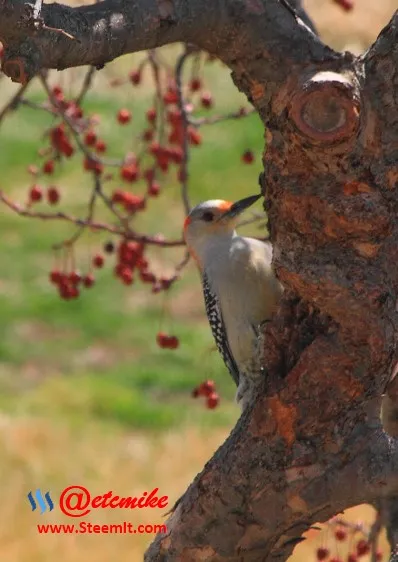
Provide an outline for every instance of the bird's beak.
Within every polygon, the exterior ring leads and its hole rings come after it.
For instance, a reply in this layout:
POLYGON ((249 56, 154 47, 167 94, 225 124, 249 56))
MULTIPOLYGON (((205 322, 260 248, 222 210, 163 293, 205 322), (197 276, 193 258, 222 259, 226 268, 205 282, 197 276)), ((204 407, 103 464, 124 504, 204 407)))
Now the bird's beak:
POLYGON ((252 205, 262 197, 262 193, 257 195, 254 195, 240 200, 232 204, 230 208, 219 217, 219 220, 228 219, 235 217, 242 213, 245 210, 252 205))

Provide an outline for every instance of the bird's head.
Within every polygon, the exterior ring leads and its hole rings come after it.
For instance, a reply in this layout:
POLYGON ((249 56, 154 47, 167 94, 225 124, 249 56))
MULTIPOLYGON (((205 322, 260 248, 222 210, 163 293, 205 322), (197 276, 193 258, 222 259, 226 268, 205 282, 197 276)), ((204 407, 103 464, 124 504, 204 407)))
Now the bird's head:
POLYGON ((216 237, 229 236, 233 234, 237 225, 240 214, 259 199, 262 195, 255 195, 240 200, 234 203, 223 200, 211 200, 203 202, 194 207, 186 218, 184 224, 184 237, 190 253, 197 259, 201 249, 211 238, 216 237))

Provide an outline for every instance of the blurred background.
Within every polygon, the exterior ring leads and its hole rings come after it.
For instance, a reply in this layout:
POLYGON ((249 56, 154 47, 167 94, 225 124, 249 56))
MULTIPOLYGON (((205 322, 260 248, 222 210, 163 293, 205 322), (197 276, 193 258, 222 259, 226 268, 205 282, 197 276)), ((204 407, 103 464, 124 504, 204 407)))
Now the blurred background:
MULTIPOLYGON (((37 535, 36 523, 71 522, 61 518, 58 511, 42 514, 32 513, 26 497, 31 489, 49 490, 54 500, 67 485, 85 485, 95 496, 111 490, 120 495, 138 495, 155 487, 170 498, 170 507, 228 435, 238 417, 233 385, 215 349, 205 315, 199 278, 192 262, 170 291, 153 294, 146 284, 124 286, 113 278, 114 258, 107 258, 104 268, 96 274, 96 285, 74 301, 61 300, 47 278, 55 263, 51 246, 74 233, 71 225, 23 218, 1 206, 0 337, 0 559, 9 562, 75 562, 140 561, 152 537, 148 535, 37 535), (214 411, 190 396, 193 388, 204 379, 214 379, 222 399, 214 411), (177 350, 160 349, 155 340, 159 330, 178 336, 180 344, 177 350)), ((255 113, 245 119, 202 127, 203 144, 191 150, 189 191, 193 205, 208 198, 236 199, 257 192, 263 145, 263 128, 255 113), (253 151, 255 161, 248 166, 240 158, 247 149, 253 151)), ((95 75, 93 87, 83 104, 84 111, 99 114, 101 136, 108 145, 108 156, 120 156, 127 150, 134 150, 134 137, 142 130, 152 85, 110 87, 110 82, 137 67, 143 55, 125 56, 95 75), (128 129, 119 126, 115 115, 121 107, 130 109, 134 118, 128 129)), ((28 165, 42 166, 43 160, 37 150, 46 145, 43 135, 54 120, 51 115, 23 106, 0 121, 0 188, 15 201, 25 202, 32 180, 27 171, 28 165)), ((324 40, 336 49, 360 53, 370 45, 397 7, 396 0, 356 0, 353 11, 345 12, 330 0, 309 0, 305 3, 324 40)), ((179 238, 184 215, 178 183, 171 173, 162 184, 162 193, 139 218, 139 228, 145 232, 179 238)), ((55 174, 42 182, 59 186, 62 210, 83 216, 87 208, 89 181, 78 156, 56 168, 55 174)), ((211 114, 219 115, 248 105, 233 85, 228 70, 216 61, 205 68, 204 79, 215 100, 211 114)), ((311 531, 306 541, 295 550, 292 561, 315 559, 315 548, 327 544, 342 557, 349 545, 335 543, 330 528, 324 532, 311 531)), ((100 510, 87 519, 95 523, 121 522, 160 524, 165 519, 151 510, 123 514, 100 510)), ((76 249, 75 259, 80 269, 87 269, 92 255, 110 239, 106 234, 85 233, 76 249)), ((184 254, 184 249, 150 249, 151 264, 158 275, 170 275, 184 254)), ((76 69, 50 75, 52 85, 58 84, 70 95, 78 90, 84 70, 76 69)), ((345 513, 346 520, 372 522, 373 510, 365 505, 345 513)), ((3 76, 0 80, 0 102, 4 106, 18 88, 3 76)), ((41 88, 32 85, 27 98, 38 104, 45 100, 41 88)), ((173 62, 179 46, 161 49, 161 56, 173 62)), ((245 231, 261 236, 259 228, 253 225, 245 231)))

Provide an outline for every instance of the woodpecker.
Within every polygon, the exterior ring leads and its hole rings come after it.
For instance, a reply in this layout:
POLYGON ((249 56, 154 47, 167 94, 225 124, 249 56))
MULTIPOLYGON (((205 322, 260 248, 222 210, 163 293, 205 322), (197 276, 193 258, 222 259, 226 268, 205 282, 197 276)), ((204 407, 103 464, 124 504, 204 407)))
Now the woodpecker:
POLYGON ((270 243, 238 235, 235 229, 241 213, 259 199, 262 195, 254 195, 233 203, 222 200, 211 200, 198 204, 187 216, 184 223, 184 236, 188 250, 198 265, 202 282, 206 313, 216 345, 237 387, 236 400, 243 411, 251 400, 252 393, 261 377, 261 355, 259 345, 260 325, 271 317, 282 295, 282 288, 275 275, 271 266, 272 256, 272 247, 270 243))

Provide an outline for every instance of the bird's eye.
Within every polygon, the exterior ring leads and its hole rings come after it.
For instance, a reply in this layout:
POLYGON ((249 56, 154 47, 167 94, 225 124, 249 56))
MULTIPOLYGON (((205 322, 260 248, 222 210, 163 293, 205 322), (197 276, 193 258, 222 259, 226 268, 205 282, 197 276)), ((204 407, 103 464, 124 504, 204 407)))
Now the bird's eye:
POLYGON ((202 219, 207 222, 211 222, 214 218, 214 216, 212 212, 208 211, 206 212, 204 212, 202 216, 202 219))

